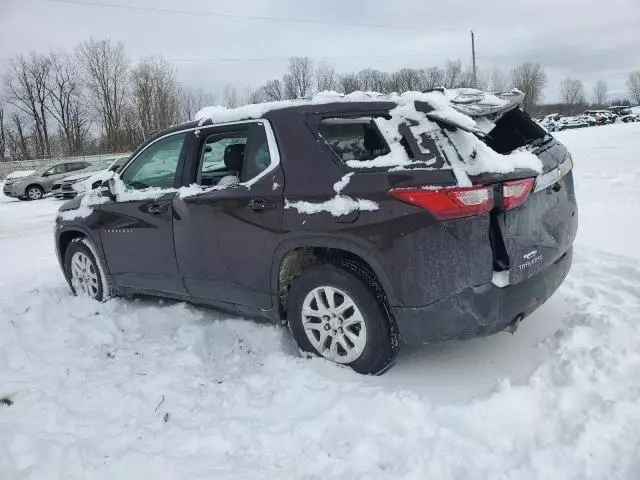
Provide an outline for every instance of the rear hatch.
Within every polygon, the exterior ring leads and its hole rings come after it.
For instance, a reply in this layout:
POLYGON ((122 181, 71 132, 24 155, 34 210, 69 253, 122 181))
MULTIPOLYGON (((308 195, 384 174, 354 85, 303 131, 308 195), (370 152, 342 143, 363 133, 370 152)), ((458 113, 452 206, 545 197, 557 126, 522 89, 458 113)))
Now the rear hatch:
MULTIPOLYGON (((496 123, 496 127, 483 139, 485 143, 499 153, 506 154, 517 148, 525 147, 539 158, 543 165, 543 172, 515 171, 503 179, 494 177, 495 207, 492 211, 492 245, 494 256, 494 271, 509 271, 509 284, 515 284, 534 275, 560 259, 572 245, 577 229, 577 206, 574 191, 571 156, 564 146, 540 127, 521 109, 516 108, 503 115, 496 123)), ((473 183, 483 183, 490 179, 480 176, 473 179, 473 183)))
POLYGON ((472 133, 495 152, 506 155, 522 148, 538 157, 542 164, 542 172, 523 168, 510 169, 509 173, 484 173, 468 176, 472 186, 427 187, 426 192, 411 188, 398 190, 393 193, 400 200, 427 208, 438 219, 443 220, 489 214, 488 236, 491 246, 494 272, 502 272, 496 278, 496 285, 515 284, 534 275, 560 259, 571 247, 577 231, 577 209, 572 176, 572 160, 568 150, 519 107, 520 98, 517 94, 507 105, 497 107, 472 101, 476 91, 471 91, 469 95, 462 95, 457 104, 455 99, 450 102, 457 110, 476 121, 477 127, 471 127, 464 120, 430 111, 430 106, 416 101, 416 108, 441 126, 440 130, 421 134, 421 126, 401 126, 400 131, 415 159, 425 153, 439 150, 445 160, 444 164, 430 163, 431 168, 456 168, 454 164, 473 162, 475 150, 469 156, 469 147, 462 142, 456 130, 465 130, 468 137, 472 133))

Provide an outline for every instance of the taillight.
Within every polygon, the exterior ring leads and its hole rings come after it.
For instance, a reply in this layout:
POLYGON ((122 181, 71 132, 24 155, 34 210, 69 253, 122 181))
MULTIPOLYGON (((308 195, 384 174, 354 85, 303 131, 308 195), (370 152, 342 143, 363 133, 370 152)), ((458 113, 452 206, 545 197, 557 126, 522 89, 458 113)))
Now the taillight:
POLYGON ((493 193, 491 187, 454 187, 431 190, 410 188, 406 189, 395 189, 390 191, 391 195, 404 202, 425 208, 437 218, 441 220, 458 218, 486 214, 493 208, 493 193))
POLYGON ((503 185, 503 193, 504 209, 508 210, 516 208, 522 205, 526 200, 534 185, 534 178, 529 178, 527 179, 505 182, 503 185))

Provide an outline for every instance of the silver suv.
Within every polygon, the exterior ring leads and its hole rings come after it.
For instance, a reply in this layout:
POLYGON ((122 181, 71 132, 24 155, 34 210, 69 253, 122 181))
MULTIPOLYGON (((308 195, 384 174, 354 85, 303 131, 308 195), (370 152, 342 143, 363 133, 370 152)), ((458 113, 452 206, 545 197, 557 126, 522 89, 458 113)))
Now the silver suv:
POLYGON ((37 200, 42 198, 46 193, 50 192, 53 184, 57 181, 69 175, 69 173, 78 171, 86 168, 91 165, 88 161, 76 161, 74 162, 66 162, 44 167, 30 175, 25 177, 14 179, 8 179, 5 183, 3 191, 6 196, 17 198, 24 200, 37 200))

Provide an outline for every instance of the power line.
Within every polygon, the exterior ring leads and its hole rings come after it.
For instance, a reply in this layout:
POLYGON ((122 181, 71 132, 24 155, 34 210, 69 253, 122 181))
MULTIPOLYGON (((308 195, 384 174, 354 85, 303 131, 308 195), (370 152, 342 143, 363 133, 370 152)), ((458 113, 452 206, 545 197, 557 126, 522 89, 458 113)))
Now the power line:
MULTIPOLYGON (((219 63, 241 63, 281 61, 287 61, 293 56, 288 56, 286 57, 272 57, 236 58, 193 57, 191 58, 168 58, 167 60, 174 62, 198 62, 203 61, 219 63)), ((328 60, 351 59, 374 58, 386 58, 409 57, 423 57, 441 54, 441 53, 428 52, 430 53, 400 54, 376 55, 337 56, 308 57, 317 60, 328 60)))
MULTIPOLYGON (((116 8, 149 12, 215 17, 256 21, 290 23, 324 25, 363 28, 404 30, 420 31, 425 32, 427 29, 423 26, 396 25, 386 24, 365 24, 346 22, 335 22, 322 20, 293 18, 269 16, 256 16, 203 11, 201 12, 172 9, 119 4, 98 2, 89 2, 73 0, 48 0, 51 2, 80 6, 116 8)), ((459 32, 464 29, 459 28, 438 28, 436 29, 429 27, 427 31, 436 32, 459 32)))

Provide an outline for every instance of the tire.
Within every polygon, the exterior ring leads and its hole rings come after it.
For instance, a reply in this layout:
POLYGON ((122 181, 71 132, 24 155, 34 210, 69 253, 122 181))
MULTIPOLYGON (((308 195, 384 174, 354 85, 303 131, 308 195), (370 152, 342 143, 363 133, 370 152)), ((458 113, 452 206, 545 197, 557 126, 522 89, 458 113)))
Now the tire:
POLYGON ((346 366, 361 374, 379 374, 384 372, 392 363, 398 348, 398 337, 394 333, 393 322, 375 289, 356 273, 349 268, 349 262, 345 262, 342 266, 330 265, 319 265, 308 268, 294 279, 288 295, 287 320, 291 333, 300 349, 346 366), (329 297, 333 298, 333 309, 330 308, 329 297), (351 302, 353 308, 347 305, 351 302))
POLYGON ((25 195, 26 199, 31 200, 38 200, 43 198, 44 194, 44 190, 41 186, 37 185, 29 185, 25 190, 25 195))
POLYGON ((72 241, 67 248, 64 255, 64 270, 65 276, 75 296, 86 296, 94 299, 98 301, 105 301, 111 297, 111 288, 103 267, 96 255, 95 250, 90 241, 84 238, 77 238, 72 241))

